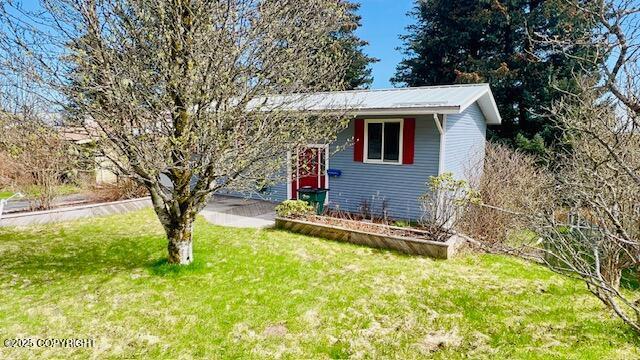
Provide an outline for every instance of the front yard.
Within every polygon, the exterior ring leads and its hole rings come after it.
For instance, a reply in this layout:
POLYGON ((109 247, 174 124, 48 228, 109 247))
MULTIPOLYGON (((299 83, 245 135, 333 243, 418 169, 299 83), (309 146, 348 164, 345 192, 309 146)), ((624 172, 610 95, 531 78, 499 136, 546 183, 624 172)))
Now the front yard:
POLYGON ((96 341, 93 349, 16 349, 0 347, 0 358, 85 357, 114 358, 149 357, 180 358, 383 358, 521 358, 626 359, 640 357, 639 342, 633 333, 584 290, 584 284, 555 275, 541 267, 503 256, 471 255, 448 261, 437 261, 271 230, 232 229, 209 225, 201 220, 196 225, 195 264, 179 270, 164 263, 165 251, 164 235, 151 210, 131 214, 48 226, 16 229, 0 228, 0 282, 2 297, 0 304, 0 338, 92 338, 96 341))

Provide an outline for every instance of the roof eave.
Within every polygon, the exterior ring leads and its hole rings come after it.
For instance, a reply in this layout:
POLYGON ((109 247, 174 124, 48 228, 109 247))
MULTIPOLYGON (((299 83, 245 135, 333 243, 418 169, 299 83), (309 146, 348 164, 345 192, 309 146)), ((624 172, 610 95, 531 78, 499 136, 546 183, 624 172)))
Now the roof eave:
POLYGON ((347 113, 356 116, 396 115, 400 116, 409 115, 419 115, 442 114, 456 114, 461 112, 460 107, 458 106, 442 106, 440 107, 413 107, 391 108, 365 109, 358 109, 348 110, 347 113))
POLYGON ((398 116, 405 115, 449 114, 459 114, 465 111, 468 107, 477 102, 483 114, 488 125, 500 125, 502 121, 498 108, 490 88, 488 84, 484 84, 484 91, 480 92, 475 96, 469 99, 465 103, 458 106, 416 107, 389 108, 367 109, 354 109, 346 112, 358 116, 394 115, 398 116))
POLYGON ((489 85, 487 84, 482 92, 478 93, 475 97, 470 98, 466 103, 462 104, 460 108, 461 112, 467 109, 468 107, 477 102, 483 114, 488 125, 500 125, 502 121, 498 108, 489 85))

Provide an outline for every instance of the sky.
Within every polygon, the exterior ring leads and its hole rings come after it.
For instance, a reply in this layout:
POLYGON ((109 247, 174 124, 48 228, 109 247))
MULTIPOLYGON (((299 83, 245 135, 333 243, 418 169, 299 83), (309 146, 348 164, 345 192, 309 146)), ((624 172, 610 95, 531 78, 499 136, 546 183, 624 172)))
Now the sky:
MULTIPOLYGON (((413 8, 414 0, 351 0, 362 4, 359 10, 362 26, 355 31, 359 37, 369 42, 364 51, 369 55, 381 60, 372 65, 372 73, 374 80, 370 87, 376 89, 393 87, 389 80, 394 75, 396 67, 402 59, 402 54, 397 48, 403 45, 398 36, 406 33, 406 27, 414 20, 406 14, 413 8)), ((35 2, 25 1, 23 3, 27 9, 31 9, 35 2)))
POLYGON ((365 47, 365 52, 369 55, 379 59, 379 62, 372 65, 372 73, 374 80, 371 88, 376 89, 393 87, 389 80, 394 75, 396 66, 402 59, 402 54, 397 48, 403 45, 398 36, 406 33, 406 26, 414 22, 407 14, 413 7, 413 0, 360 0, 361 6, 359 13, 362 18, 362 26, 356 31, 359 37, 369 42, 369 46, 365 47))

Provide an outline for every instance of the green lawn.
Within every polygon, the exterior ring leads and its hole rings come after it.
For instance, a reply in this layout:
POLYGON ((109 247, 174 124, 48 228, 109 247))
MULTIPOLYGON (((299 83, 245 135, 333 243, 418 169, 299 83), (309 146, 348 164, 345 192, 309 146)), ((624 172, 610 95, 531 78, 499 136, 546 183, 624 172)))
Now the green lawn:
MULTIPOLYGON (((59 196, 69 195, 81 192, 83 190, 79 186, 72 184, 62 184, 56 186, 55 189, 56 195, 59 196)), ((25 189, 25 196, 31 198, 35 198, 39 196, 41 192, 41 189, 35 186, 25 189)))
POLYGON ((13 195, 13 192, 7 191, 0 191, 0 199, 6 199, 13 195))
POLYGON ((164 264, 165 244, 161 229, 150 210, 120 216, 23 229, 0 229, 0 338, 48 338, 91 337, 97 341, 93 349, 13 349, 0 347, 0 358, 185 358, 374 358, 571 359, 639 359, 638 338, 584 290, 583 284, 556 275, 543 268, 507 257, 474 254, 451 261, 435 261, 271 230, 232 229, 208 225, 202 220, 196 224, 195 264, 183 270, 164 264))
MULTIPOLYGON (((66 195, 69 195, 81 192, 82 190, 81 188, 75 185, 69 184, 63 184, 56 187, 56 192, 58 196, 66 195)), ((35 198, 40 195, 40 190, 36 187, 33 187, 26 189, 24 193, 27 198, 35 198)), ((5 189, 0 189, 0 199, 4 199, 8 198, 16 192, 5 189)))

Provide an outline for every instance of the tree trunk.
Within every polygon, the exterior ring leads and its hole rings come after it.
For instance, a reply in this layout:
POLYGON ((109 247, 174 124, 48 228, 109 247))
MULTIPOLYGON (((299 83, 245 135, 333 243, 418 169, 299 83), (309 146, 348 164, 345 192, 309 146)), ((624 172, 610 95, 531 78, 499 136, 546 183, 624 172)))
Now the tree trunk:
POLYGON ((616 290, 619 290, 622 276, 622 272, 618 264, 611 264, 607 263, 601 269, 602 277, 607 284, 616 290))
POLYGON ((187 221, 186 224, 180 224, 167 230, 168 242, 168 261, 170 264, 187 265, 193 262, 192 236, 192 229, 193 221, 187 221))

